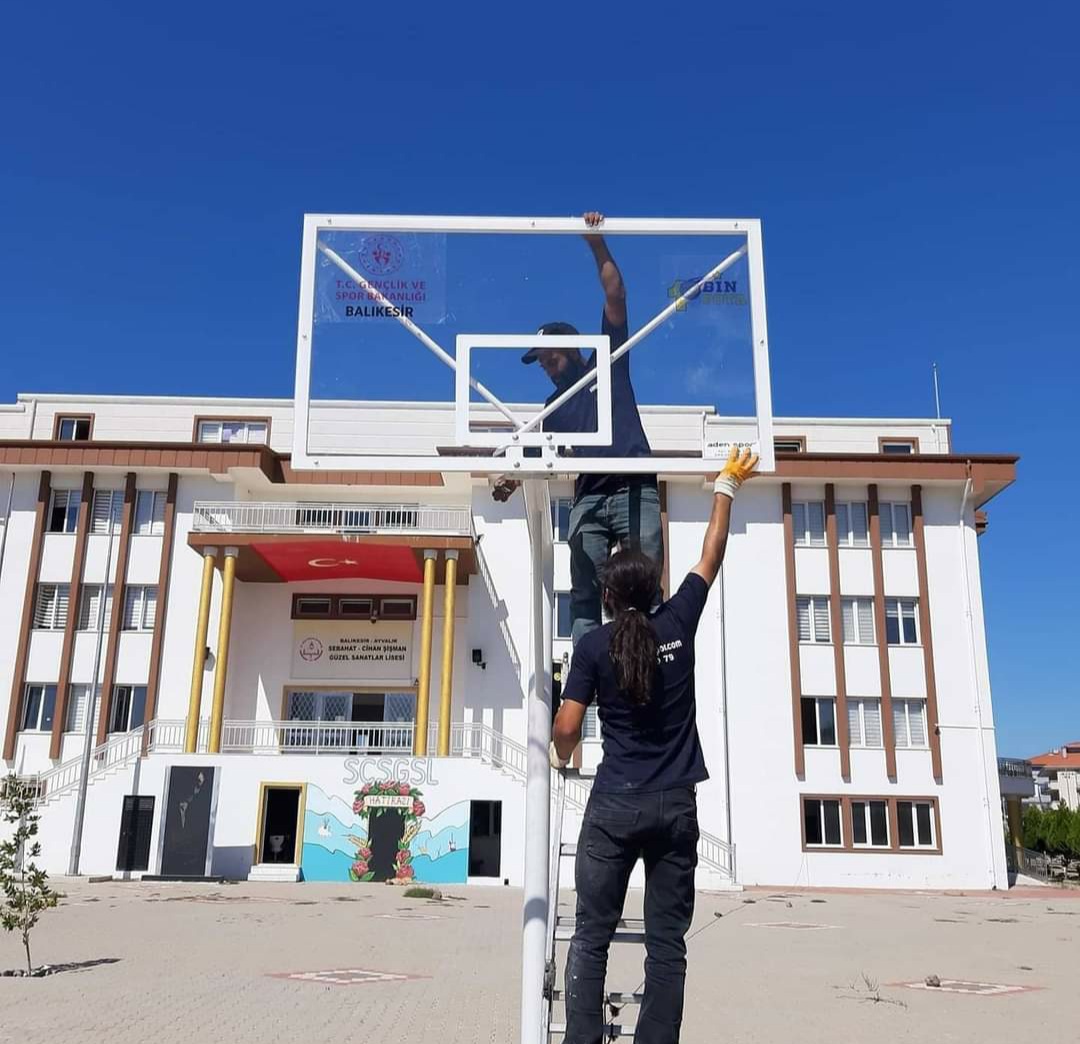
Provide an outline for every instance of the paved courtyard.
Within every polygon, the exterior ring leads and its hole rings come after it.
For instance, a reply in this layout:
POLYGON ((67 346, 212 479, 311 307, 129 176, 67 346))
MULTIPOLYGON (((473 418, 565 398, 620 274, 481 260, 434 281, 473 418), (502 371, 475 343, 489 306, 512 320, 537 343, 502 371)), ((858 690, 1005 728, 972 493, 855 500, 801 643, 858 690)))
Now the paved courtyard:
MULTIPOLYGON (((62 882, 67 897, 58 910, 47 913, 35 937, 35 961, 76 967, 45 979, 0 979, 0 1041, 4 1044, 212 1044, 313 1044, 372 1041, 504 1044, 517 1040, 520 891, 448 886, 442 903, 406 900, 398 889, 376 885, 206 885, 62 882)), ((780 1044, 928 1042, 1074 1041, 1080 1019, 1080 895, 1047 889, 1000 895, 756 891, 700 895, 690 951, 685 1042, 780 1044), (952 979, 1024 988, 986 995, 946 992, 952 979), (900 983, 920 983, 938 975, 944 988, 909 988, 900 983)), ((610 987, 632 991, 640 982, 641 949, 624 945, 613 952, 610 987)), ((15 937, 0 937, 0 969, 20 966, 22 950, 15 937)))

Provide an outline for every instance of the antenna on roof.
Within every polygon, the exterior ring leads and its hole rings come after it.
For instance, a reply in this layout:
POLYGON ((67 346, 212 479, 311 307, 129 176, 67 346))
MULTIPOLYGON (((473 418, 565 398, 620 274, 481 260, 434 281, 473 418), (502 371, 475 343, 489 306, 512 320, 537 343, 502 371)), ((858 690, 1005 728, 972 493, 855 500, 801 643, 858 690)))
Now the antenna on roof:
POLYGON ((938 377, 938 366, 935 361, 932 365, 932 369, 934 393, 936 413, 936 419, 941 420, 941 410, 939 384, 938 377))

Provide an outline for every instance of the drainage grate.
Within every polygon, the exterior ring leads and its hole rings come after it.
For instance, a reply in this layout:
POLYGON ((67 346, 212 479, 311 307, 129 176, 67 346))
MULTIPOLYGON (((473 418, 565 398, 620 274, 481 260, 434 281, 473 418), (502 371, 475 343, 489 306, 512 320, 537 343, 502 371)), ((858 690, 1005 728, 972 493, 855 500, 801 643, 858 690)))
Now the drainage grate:
POLYGON ((269 977, 291 980, 311 982, 327 985, 346 986, 373 983, 413 980, 424 977, 390 972, 356 968, 286 973, 273 973, 269 977))
POLYGON ((941 979, 939 986, 930 986, 925 981, 896 983, 892 985, 931 992, 941 992, 965 994, 980 996, 1001 996, 1011 994, 1036 991, 1039 987, 1003 984, 961 980, 941 979))

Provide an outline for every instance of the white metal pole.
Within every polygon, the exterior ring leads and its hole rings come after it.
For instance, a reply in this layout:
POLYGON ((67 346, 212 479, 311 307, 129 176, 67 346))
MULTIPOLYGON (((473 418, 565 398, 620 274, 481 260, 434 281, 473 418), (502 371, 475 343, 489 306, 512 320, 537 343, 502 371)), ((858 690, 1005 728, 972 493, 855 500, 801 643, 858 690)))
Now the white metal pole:
MULTIPOLYGON (((84 741, 68 871, 69 876, 78 876, 79 870, 90 764, 94 737, 94 721, 98 696, 98 681, 104 638, 106 610, 109 603, 109 583, 112 566, 112 555, 115 527, 113 507, 115 493, 111 493, 108 519, 109 531, 105 575, 99 605, 98 632, 90 686, 85 710, 84 741)), ((118 610, 114 604, 113 613, 118 610)))
MULTIPOLYGON (((334 251, 320 241, 317 245, 319 251, 380 303, 394 310, 394 317, 444 363, 456 372, 457 368, 456 360, 424 331, 405 315, 376 288, 334 251)), ((475 378, 469 377, 469 385, 514 424, 515 428, 522 428, 522 422, 489 390, 475 378)))
POLYGON ((550 807, 551 775, 548 754, 551 732, 551 674, 553 603, 553 560, 549 493, 546 481, 533 479, 524 482, 524 494, 530 535, 532 600, 532 675, 528 698, 528 721, 521 1001, 521 1044, 547 1044, 543 1040, 545 999, 543 995, 546 955, 547 924, 549 915, 550 807))

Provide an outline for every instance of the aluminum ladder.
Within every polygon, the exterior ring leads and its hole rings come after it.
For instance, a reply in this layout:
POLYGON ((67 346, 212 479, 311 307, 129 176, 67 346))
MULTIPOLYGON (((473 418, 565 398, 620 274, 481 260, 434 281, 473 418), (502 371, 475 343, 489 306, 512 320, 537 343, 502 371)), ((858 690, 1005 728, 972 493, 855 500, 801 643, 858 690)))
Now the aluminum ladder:
MULTIPOLYGON (((544 986, 545 1035, 549 1043, 565 1034, 565 1022, 554 1022, 553 1011, 556 1004, 565 1004, 565 989, 557 989, 558 964, 556 952, 559 943, 568 943, 573 937, 576 919, 574 915, 559 915, 559 886, 562 858, 576 856, 578 844, 562 842, 566 798, 564 774, 554 773, 553 801, 554 813, 552 817, 550 883, 547 925, 547 947, 544 986)), ((604 1040, 634 1036, 635 1026, 617 1022, 623 1008, 640 1006, 644 994, 604 990, 604 1040)), ((620 918, 612 939, 612 944, 645 943, 644 921, 640 918, 620 918)))

